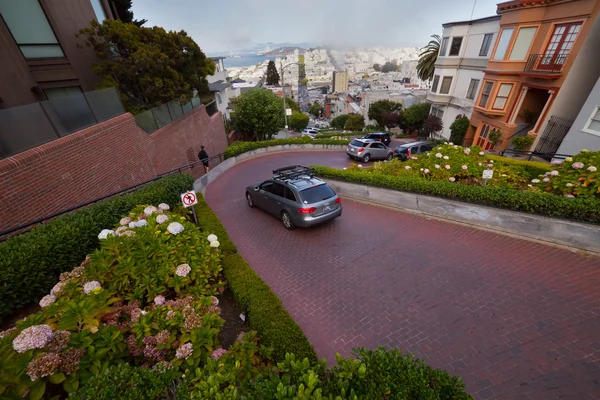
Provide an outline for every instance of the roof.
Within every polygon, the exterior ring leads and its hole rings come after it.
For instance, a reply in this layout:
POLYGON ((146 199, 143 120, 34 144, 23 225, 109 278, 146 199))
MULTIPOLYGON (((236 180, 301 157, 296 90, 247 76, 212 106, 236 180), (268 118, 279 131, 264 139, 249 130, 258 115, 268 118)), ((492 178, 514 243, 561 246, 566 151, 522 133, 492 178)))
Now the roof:
POLYGON ((496 16, 492 16, 471 20, 461 21, 445 23, 441 25, 445 28, 457 25, 471 25, 475 23, 480 23, 493 21, 502 19, 500 15, 494 15, 496 16))
POLYGON ((227 58, 228 57, 218 56, 216 57, 209 57, 211 60, 216 61, 222 60, 227 58))
POLYGON ((245 83, 246 81, 242 79, 238 78, 237 78, 232 81, 230 82, 233 83, 245 83))
POLYGON ((258 83, 254 82, 244 82, 238 83, 234 81, 232 83, 234 88, 253 88, 258 86, 258 83))
POLYGON ((309 179, 308 177, 299 179, 291 180, 285 182, 291 185, 300 190, 306 189, 315 186, 319 186, 325 183, 321 180, 317 178, 314 177, 310 178, 309 179))
POLYGON ((210 92, 219 92, 231 86, 233 84, 220 80, 213 83, 209 83, 209 88, 210 92))

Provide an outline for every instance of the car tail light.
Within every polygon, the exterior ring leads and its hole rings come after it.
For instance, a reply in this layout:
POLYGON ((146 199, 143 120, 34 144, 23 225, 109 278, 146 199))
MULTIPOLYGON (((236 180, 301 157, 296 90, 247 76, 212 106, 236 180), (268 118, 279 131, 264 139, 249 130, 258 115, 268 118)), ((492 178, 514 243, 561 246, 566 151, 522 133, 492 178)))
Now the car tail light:
POLYGON ((364 148, 359 148, 358 151, 358 153, 362 153, 364 150, 364 148))
POLYGON ((335 202, 336 203, 340 204, 342 201, 341 197, 338 197, 335 202))
POLYGON ((300 214, 310 214, 315 211, 316 211, 316 209, 315 207, 311 207, 309 208, 299 208, 298 210, 300 214))
POLYGON ((410 158, 411 156, 411 150, 410 146, 407 150, 407 158, 410 158))

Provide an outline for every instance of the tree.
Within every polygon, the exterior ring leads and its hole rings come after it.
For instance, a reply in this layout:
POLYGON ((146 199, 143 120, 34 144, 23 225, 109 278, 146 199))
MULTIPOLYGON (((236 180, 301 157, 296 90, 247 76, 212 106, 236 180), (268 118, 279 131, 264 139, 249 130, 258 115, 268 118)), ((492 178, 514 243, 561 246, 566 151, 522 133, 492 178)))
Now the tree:
POLYGON ((382 117, 382 121, 383 125, 379 125, 385 127, 389 129, 396 127, 402 127, 402 113, 399 111, 395 112, 388 112, 384 113, 382 117))
POLYGON ((384 113, 398 111, 402 109, 402 105, 400 103, 386 99, 382 100, 379 100, 372 103, 369 108, 368 115, 369 119, 377 121, 378 126, 385 126, 383 121, 383 117, 384 113))
POLYGON ((376 63, 373 65, 373 69, 378 72, 382 71, 381 70, 381 68, 380 64, 376 63))
POLYGON ((274 61, 270 60, 267 67, 267 72, 266 81, 267 85, 275 85, 279 84, 280 77, 276 68, 275 63, 274 61))
POLYGON ((288 108, 292 109, 293 112, 302 112, 300 107, 298 103, 296 103, 293 99, 287 98, 286 97, 284 101, 286 105, 286 108, 288 108))
POLYGON ((438 35, 432 35, 433 40, 430 41, 426 46, 421 49, 421 53, 419 55, 419 60, 417 66, 417 73, 420 79, 424 81, 432 80, 434 74, 435 66, 439 52, 442 38, 438 35))
POLYGON ((299 131, 301 131, 307 127, 309 122, 309 116, 303 113, 302 113, 296 112, 298 113, 293 113, 289 120, 289 127, 294 130, 299 131))
POLYGON ((344 129, 349 130, 355 131, 359 131, 363 129, 365 125, 365 123, 364 116, 359 114, 350 114, 346 121, 344 125, 344 129))
POLYGON ((450 136, 450 141, 456 144, 461 145, 463 144, 463 141, 470 124, 469 120, 466 116, 459 114, 454 121, 450 126, 451 135, 450 136))
POLYGON ((117 15, 115 17, 121 21, 127 23, 131 23, 139 27, 148 21, 146 19, 138 20, 133 19, 134 16, 131 10, 132 4, 132 0, 113 0, 113 5, 115 9, 117 15))
POLYGON ((404 110, 403 115, 403 123, 406 129, 411 130, 420 130, 422 127, 425 120, 429 114, 431 103, 417 103, 419 104, 414 104, 404 110))
POLYGON ((425 119, 422 126, 421 131, 421 136, 425 137, 429 137, 433 133, 440 132, 443 128, 443 124, 441 119, 437 116, 429 114, 425 119))
POLYGON ((236 99, 234 106, 235 126, 237 131, 251 135, 256 140, 262 140, 269 139, 284 126, 284 121, 282 105, 282 100, 270 90, 266 89, 253 89, 244 93, 236 99))
POLYGON ((335 128, 338 129, 344 129, 347 120, 350 116, 350 114, 343 114, 333 118, 330 125, 335 128))
POLYGON ((398 67, 395 61, 389 62, 388 60, 381 68, 381 72, 385 72, 384 73, 396 71, 398 67))
POLYGON ((106 19, 101 25, 93 19, 91 26, 80 31, 79 35, 84 36, 86 44, 94 49, 98 60, 93 66, 94 72, 101 77, 99 88, 117 87, 125 108, 134 114, 178 98, 182 103, 190 102, 195 90, 199 94, 208 93, 208 83, 205 76, 214 74, 215 67, 213 61, 207 58, 200 48, 185 32, 166 31, 159 27, 146 28, 116 20, 106 19))
POLYGON ((321 115, 322 111, 322 107, 316 100, 315 103, 309 106, 309 110, 308 108, 309 113, 316 117, 318 117, 321 115))
POLYGON ((299 81, 300 84, 304 86, 306 86, 307 82, 308 84, 308 79, 306 78, 301 78, 299 81))
POLYGON ((493 129, 489 132, 488 139, 492 145, 492 148, 502 141, 501 138, 502 134, 500 130, 496 129, 493 129))

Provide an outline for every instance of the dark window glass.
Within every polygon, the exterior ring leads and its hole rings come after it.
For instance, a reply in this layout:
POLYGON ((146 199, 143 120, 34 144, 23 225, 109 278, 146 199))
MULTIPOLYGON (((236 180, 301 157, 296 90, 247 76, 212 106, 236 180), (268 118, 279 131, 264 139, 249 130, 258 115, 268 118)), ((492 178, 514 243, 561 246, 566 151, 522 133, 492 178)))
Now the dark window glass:
POLYGON ((449 56, 458 56, 459 54, 462 42, 463 37, 453 37, 452 39, 452 43, 450 47, 449 56))
POLYGON ((282 184, 278 183, 274 183, 273 187, 271 189, 271 193, 275 195, 280 197, 284 197, 284 190, 285 188, 282 184))
POLYGON ((351 145, 357 147, 365 147, 366 145, 365 143, 357 140, 352 140, 351 145))
POLYGON ((440 75, 439 77, 439 75, 435 75, 433 81, 431 91, 436 93, 439 82, 440 75))
POLYGON ((273 186, 273 182, 266 182, 262 184, 260 188, 265 191, 270 192, 271 192, 272 186, 273 186))
POLYGON ((307 204, 318 202, 335 196, 335 192, 326 184, 321 185, 302 190, 300 193, 302 200, 307 204))
POLYGON ((493 35, 492 33, 488 34, 485 34, 483 39, 481 48, 480 49, 479 56, 487 56, 489 51, 493 35))
POLYGON ((493 86, 493 82, 485 82, 482 92, 481 99, 479 105, 481 107, 486 107, 487 102, 491 91, 493 86))
POLYGON ((398 148, 396 149, 397 153, 402 154, 407 154, 407 152, 408 148, 398 148))
POLYGON ((285 190, 285 198, 294 202, 296 202, 296 198, 293 192, 293 191, 286 187, 285 190))
POLYGON ((440 94, 448 94, 449 92, 452 80, 452 77, 445 77, 442 79, 442 83, 440 89, 440 94))
POLYGON ((478 87, 480 81, 477 79, 471 79, 467 92, 466 97, 467 99, 474 100, 478 87))
POLYGON ((445 56, 449 37, 444 37, 442 41, 441 47, 440 50, 439 56, 445 56))

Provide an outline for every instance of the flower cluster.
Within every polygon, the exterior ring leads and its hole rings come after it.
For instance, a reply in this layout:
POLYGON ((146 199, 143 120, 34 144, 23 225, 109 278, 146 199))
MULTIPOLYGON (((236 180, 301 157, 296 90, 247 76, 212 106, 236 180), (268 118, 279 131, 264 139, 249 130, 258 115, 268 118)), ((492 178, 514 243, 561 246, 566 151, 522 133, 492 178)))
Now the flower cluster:
POLYGON ((170 210, 170 206, 169 205, 165 203, 162 203, 158 205, 158 208, 164 211, 166 211, 170 210))
POLYGON ((176 353, 176 357, 180 359, 186 359, 192 355, 193 353, 193 348, 192 343, 187 343, 182 345, 177 349, 176 353))
POLYGON ((48 306, 56 301, 56 296, 51 294, 49 295, 47 295, 42 298, 39 303, 40 307, 44 308, 48 306))
POLYGON ((23 330, 13 341, 13 347, 17 352, 22 353, 29 350, 39 348, 44 348, 49 343, 53 336, 52 328, 48 325, 37 325, 31 326, 23 330))
POLYGON ((223 355, 227 353, 227 350, 226 350, 222 348, 218 348, 211 353, 211 358, 216 359, 218 359, 223 355))
POLYGON ((600 199, 600 175, 596 166, 600 165, 600 151, 593 152, 583 151, 573 157, 566 157, 564 162, 557 161, 553 163, 554 169, 535 179, 531 180, 532 185, 530 190, 535 191, 539 191, 563 196, 567 198, 584 197, 588 197, 600 199))
POLYGON ((99 239, 101 240, 105 239, 110 235, 115 235, 115 231, 108 229, 103 229, 98 236, 99 239))
POLYGON ((84 293, 88 295, 93 292, 96 293, 101 289, 101 284, 97 281, 91 281, 89 282, 88 282, 83 285, 83 289, 84 293))
POLYGON ((180 264, 176 269, 175 274, 178 276, 183 277, 187 277, 187 276, 191 271, 191 267, 187 264, 180 264))
POLYGON ((158 215, 156 218, 156 223, 158 224, 162 224, 169 220, 169 217, 167 215, 163 214, 162 215, 158 215))
POLYGON ((164 305, 165 301, 165 297, 161 295, 157 295, 153 300, 155 304, 159 306, 164 305))
POLYGON ((175 235, 182 233, 184 230, 185 229, 183 225, 177 222, 173 222, 169 224, 167 228, 167 231, 172 234, 175 235))
POLYGON ((46 353, 28 363, 27 369, 27 373, 33 382, 41 377, 45 377, 51 375, 58 370, 61 364, 61 360, 60 356, 54 353, 46 353))
POLYGON ((64 330, 56 331, 46 347, 50 352, 58 353, 66 348, 70 341, 71 337, 71 332, 64 330))
POLYGON ((156 207, 152 206, 149 206, 144 209, 144 214, 147 216, 151 216, 153 214, 158 212, 158 209, 156 207))
POLYGON ((148 224, 146 220, 144 219, 139 219, 138 221, 134 221, 129 223, 129 228, 132 229, 147 226, 148 224))

